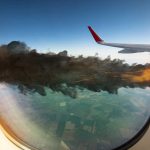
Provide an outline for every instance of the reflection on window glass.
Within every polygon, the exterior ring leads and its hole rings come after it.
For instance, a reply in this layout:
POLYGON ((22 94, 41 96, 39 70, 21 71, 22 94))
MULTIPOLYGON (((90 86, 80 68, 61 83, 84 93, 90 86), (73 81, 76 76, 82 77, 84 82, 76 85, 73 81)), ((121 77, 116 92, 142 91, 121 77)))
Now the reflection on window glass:
POLYGON ((144 65, 128 64, 119 59, 112 59, 109 57, 102 59, 96 56, 92 57, 86 57, 80 56, 78 57, 68 56, 66 50, 57 54, 54 53, 40 54, 34 50, 29 49, 24 43, 18 42, 12 42, 6 45, 0 47, 6 52, 4 57, 8 59, 0 59, 0 66, 1 73, 0 78, 0 114, 1 124, 11 136, 25 146, 41 150, 60 150, 64 149, 71 150, 109 150, 117 147, 125 143, 135 136, 142 128, 145 124, 150 114, 150 103, 149 99, 150 95, 150 65, 148 64, 144 65), (6 51, 11 48, 10 52, 6 51), (23 51, 19 52, 21 48, 23 51), (14 49, 16 53, 13 52, 14 49))

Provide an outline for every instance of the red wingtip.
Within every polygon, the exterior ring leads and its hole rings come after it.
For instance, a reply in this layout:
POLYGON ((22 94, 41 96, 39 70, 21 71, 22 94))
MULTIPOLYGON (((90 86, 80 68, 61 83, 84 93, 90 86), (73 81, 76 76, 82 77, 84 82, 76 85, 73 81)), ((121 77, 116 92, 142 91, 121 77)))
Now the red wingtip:
POLYGON ((92 35, 96 42, 103 42, 103 41, 95 32, 90 25, 89 27, 88 25, 88 28, 90 31, 92 35))

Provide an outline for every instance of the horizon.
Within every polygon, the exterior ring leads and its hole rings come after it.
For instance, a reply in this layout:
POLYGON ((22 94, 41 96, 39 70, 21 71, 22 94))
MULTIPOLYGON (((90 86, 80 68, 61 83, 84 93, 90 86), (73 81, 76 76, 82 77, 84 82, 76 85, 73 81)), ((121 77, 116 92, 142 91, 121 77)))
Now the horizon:
POLYGON ((100 57, 105 58, 109 55, 113 58, 117 58, 122 59, 131 64, 134 63, 142 63, 142 64, 150 62, 150 57, 149 53, 127 54, 117 54, 120 49, 103 46, 98 45, 93 39, 90 34, 87 27, 88 25, 92 26, 95 31, 106 41, 110 42, 127 43, 148 44, 150 40, 150 27, 149 29, 150 21, 150 13, 149 6, 150 2, 148 0, 140 1, 142 0, 122 1, 118 0, 114 1, 108 1, 90 0, 86 1, 72 0, 65 0, 55 1, 45 0, 43 3, 39 0, 21 0, 23 1, 15 0, 6 0, 1 2, 0 8, 1 26, 1 32, 0 36, 2 45, 15 40, 20 41, 27 43, 31 48, 36 49, 40 52, 44 53, 48 51, 56 52, 66 50, 70 53, 68 54, 77 56, 82 54, 85 56, 93 56, 98 52, 100 57))

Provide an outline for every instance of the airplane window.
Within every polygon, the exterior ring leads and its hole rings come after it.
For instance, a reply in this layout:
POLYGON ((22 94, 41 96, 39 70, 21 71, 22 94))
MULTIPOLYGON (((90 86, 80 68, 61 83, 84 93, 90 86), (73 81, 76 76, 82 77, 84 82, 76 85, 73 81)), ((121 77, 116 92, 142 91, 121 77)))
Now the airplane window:
MULTIPOLYGON (((0 150, 106 150, 134 150, 133 146, 140 140, 147 130, 150 124, 150 20, 150 0, 63 0, 0 0, 0 101, 0 150), (2 148, 1 142, 9 146, 2 148)), ((143 150, 150 150, 148 146, 143 150)))

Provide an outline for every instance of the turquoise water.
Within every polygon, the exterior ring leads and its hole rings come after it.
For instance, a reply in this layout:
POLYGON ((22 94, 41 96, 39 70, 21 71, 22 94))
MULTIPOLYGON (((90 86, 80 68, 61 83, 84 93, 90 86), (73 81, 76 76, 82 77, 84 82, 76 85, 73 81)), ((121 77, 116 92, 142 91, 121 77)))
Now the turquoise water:
POLYGON ((118 94, 110 94, 107 92, 102 91, 100 92, 94 92, 76 87, 77 94, 77 98, 71 98, 70 96, 66 96, 60 92, 55 92, 50 89, 45 87, 46 96, 42 96, 35 92, 30 91, 26 91, 23 95, 17 87, 18 86, 2 83, 0 85, 0 117, 2 117, 13 131, 15 132, 17 136, 30 145, 40 149, 41 150, 60 150, 65 147, 71 150, 109 150, 117 147, 124 143, 133 137, 143 126, 147 120, 150 115, 150 88, 140 89, 142 88, 121 88, 118 90, 118 94))

